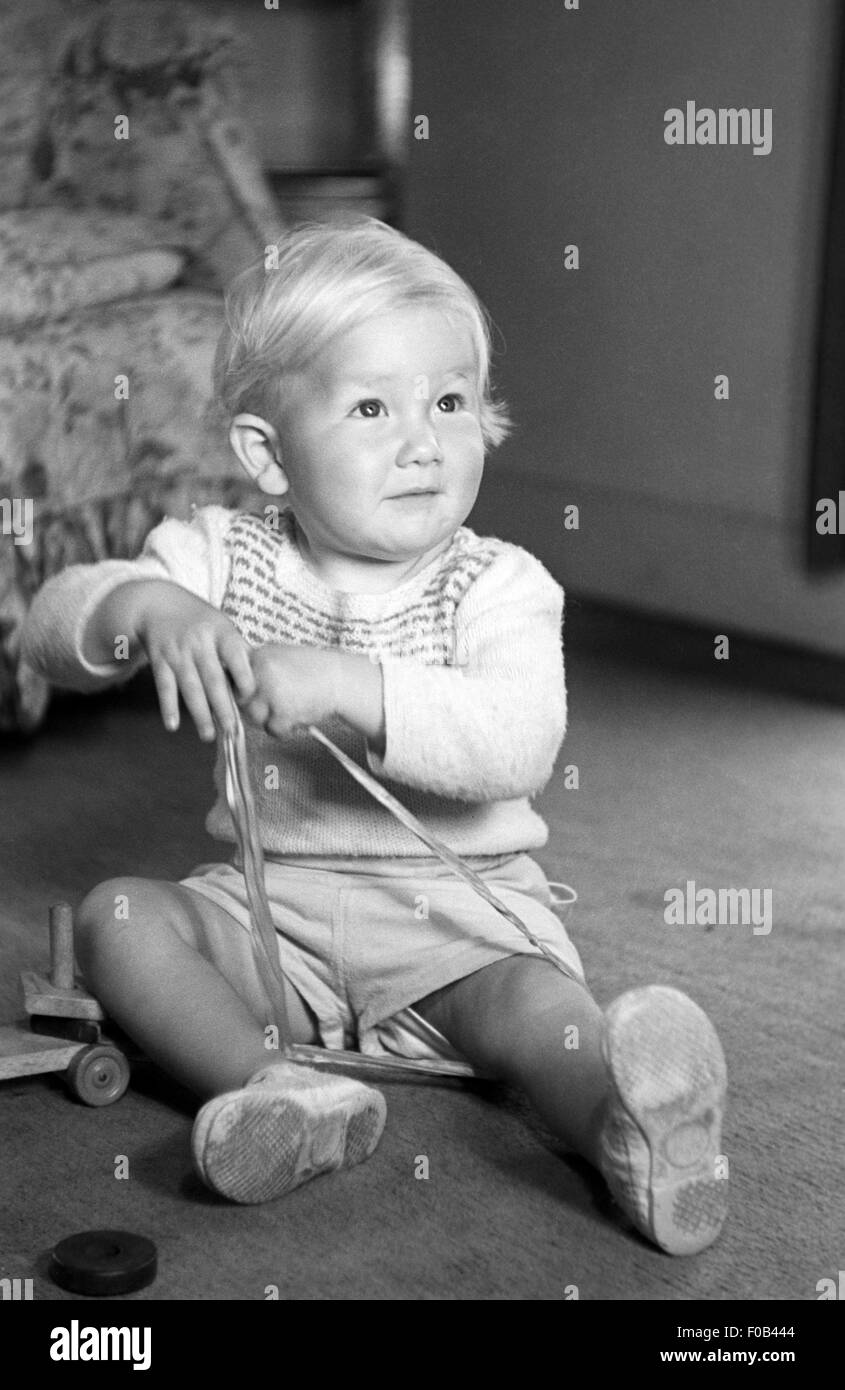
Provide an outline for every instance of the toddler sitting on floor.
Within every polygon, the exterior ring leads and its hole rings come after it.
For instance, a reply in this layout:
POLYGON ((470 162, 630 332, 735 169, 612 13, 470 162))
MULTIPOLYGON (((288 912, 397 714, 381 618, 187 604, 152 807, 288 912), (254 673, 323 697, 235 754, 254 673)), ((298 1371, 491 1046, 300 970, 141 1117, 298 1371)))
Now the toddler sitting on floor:
MULTIPOLYGON (((490 395, 488 322, 473 292, 440 258, 382 223, 368 218, 345 226, 300 226, 268 250, 267 263, 238 277, 229 294, 215 372, 235 455, 267 500, 251 512, 204 506, 189 523, 168 518, 152 531, 138 560, 71 567, 42 588, 27 621, 25 658, 57 685, 91 690, 151 664, 166 728, 178 727, 180 696, 204 740, 231 726, 230 686, 243 713, 271 907, 294 1041, 379 1054, 457 1057, 524 1090, 555 1135, 597 1167, 629 1220, 666 1252, 692 1254, 715 1240, 725 1217, 727 1184, 717 1168, 726 1080, 722 1049, 703 1011, 676 989, 654 985, 624 994, 603 1015, 585 984, 579 955, 554 911, 547 879, 532 856, 549 834, 530 801, 551 777, 566 725, 561 588, 527 550, 465 527, 480 486, 486 451, 508 432, 508 415, 490 395), (370 797, 304 729, 312 722, 384 782, 439 837, 474 868, 554 955, 558 969, 370 797)), ((386 1107, 380 1091, 355 1079, 272 1059, 264 1045, 265 994, 254 963, 245 882, 237 857, 199 866, 179 883, 122 877, 95 886, 77 912, 77 949, 85 978, 108 1012, 155 1061, 204 1099, 192 1132, 195 1166, 210 1187, 234 1201, 257 1202, 281 1196, 310 1176, 367 1158, 382 1134, 386 1107)), ((235 843, 218 747, 216 801, 206 827, 220 842, 235 843)))

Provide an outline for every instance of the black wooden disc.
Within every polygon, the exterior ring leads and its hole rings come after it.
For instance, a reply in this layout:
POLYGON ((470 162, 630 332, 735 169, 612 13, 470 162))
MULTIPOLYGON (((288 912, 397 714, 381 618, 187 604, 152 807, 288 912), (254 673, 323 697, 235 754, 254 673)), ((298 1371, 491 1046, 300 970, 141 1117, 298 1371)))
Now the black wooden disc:
POLYGON ((70 1236, 59 1242, 52 1251, 50 1273, 56 1283, 71 1292, 103 1297, 129 1293, 141 1289, 154 1281, 157 1271, 157 1252, 154 1243, 145 1237, 123 1231, 107 1230, 93 1230, 70 1236))

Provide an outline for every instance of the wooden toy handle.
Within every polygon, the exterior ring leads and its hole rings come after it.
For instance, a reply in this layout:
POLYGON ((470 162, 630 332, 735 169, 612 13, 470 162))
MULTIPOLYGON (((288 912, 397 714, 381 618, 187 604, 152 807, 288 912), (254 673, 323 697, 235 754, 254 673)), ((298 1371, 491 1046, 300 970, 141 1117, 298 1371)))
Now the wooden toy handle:
POLYGON ((66 903, 59 903, 50 907, 49 919, 51 964, 50 981, 56 989, 74 989, 73 919, 71 906, 66 903))

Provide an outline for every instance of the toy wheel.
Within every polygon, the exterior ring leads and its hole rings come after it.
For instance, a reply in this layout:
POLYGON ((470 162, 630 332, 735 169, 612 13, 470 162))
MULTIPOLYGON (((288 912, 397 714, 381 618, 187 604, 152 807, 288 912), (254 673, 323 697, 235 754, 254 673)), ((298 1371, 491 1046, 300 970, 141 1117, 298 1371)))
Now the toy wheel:
POLYGON ((90 1106, 106 1106, 119 1100, 126 1090, 130 1076, 129 1065, 124 1055, 112 1045, 100 1043, 86 1047, 74 1056, 67 1070, 66 1079, 71 1090, 78 1099, 90 1106))

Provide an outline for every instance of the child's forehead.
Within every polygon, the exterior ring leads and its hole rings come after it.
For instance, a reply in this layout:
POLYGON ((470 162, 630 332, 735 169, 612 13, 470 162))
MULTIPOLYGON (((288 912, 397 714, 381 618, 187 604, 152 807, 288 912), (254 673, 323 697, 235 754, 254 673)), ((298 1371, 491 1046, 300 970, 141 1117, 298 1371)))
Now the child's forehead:
POLYGON ((375 338, 394 335, 404 335, 416 338, 422 333, 429 337, 447 340, 469 336, 469 326, 465 317, 446 312, 441 306, 422 304, 397 305, 391 310, 364 318, 352 326, 352 332, 359 336, 375 338))
POLYGON ((478 370, 478 358, 470 327, 465 321, 453 319, 434 309, 409 308, 396 310, 360 322, 330 341, 323 353, 318 355, 314 365, 333 377, 352 375, 357 379, 363 376, 386 379, 422 370, 465 373, 474 377, 478 370))

